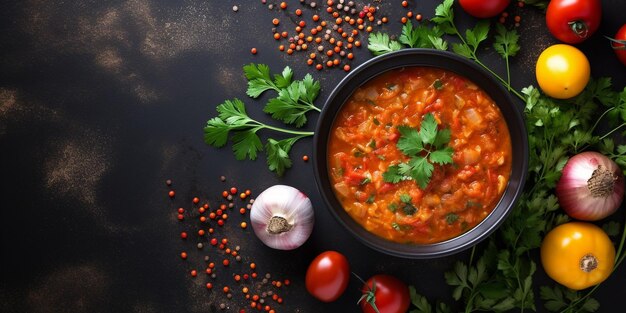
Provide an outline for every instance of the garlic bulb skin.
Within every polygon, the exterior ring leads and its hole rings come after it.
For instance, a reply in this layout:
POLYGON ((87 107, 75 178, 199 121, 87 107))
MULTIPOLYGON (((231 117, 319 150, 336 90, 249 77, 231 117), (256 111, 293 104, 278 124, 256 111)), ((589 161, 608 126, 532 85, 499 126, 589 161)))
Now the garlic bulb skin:
POLYGON ((292 250, 301 246, 309 237, 313 229, 314 221, 314 213, 310 199, 303 193, 294 187, 283 185, 275 185, 270 187, 257 196, 252 206, 250 216, 251 224, 256 235, 263 243, 272 248, 282 250, 292 250))

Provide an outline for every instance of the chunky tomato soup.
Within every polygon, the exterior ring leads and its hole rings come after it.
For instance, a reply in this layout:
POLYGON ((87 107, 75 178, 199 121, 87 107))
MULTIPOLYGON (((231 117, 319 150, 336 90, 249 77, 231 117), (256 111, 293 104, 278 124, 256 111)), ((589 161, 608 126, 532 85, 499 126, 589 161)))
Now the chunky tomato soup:
MULTIPOLYGON (((511 169, 511 142, 506 122, 497 106, 487 94, 466 78, 444 70, 425 67, 411 67, 384 73, 357 89, 340 111, 334 122, 329 142, 329 172, 334 191, 346 212, 367 230, 381 237, 395 242, 425 244, 443 241, 459 235, 475 226, 491 212, 501 197, 507 184, 511 169), (438 147, 450 154, 447 162, 430 162, 432 169, 428 182, 423 187, 408 174, 395 181, 387 178, 388 173, 402 163, 413 164, 411 158, 428 160, 434 150, 428 142, 422 144, 424 150, 411 156, 399 144, 407 128, 419 132, 424 120, 429 118, 435 130, 443 131, 449 129, 445 148, 438 147)), ((411 143, 407 138, 403 144, 411 143)))

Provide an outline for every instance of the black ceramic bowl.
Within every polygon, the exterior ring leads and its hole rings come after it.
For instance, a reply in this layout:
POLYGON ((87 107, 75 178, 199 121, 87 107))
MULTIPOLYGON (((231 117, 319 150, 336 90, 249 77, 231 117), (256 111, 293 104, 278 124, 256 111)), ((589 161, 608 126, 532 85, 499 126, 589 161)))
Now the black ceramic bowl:
POLYGON ((449 52, 427 49, 407 49, 390 53, 371 59, 355 69, 340 82, 330 95, 325 104, 315 131, 314 146, 314 166, 317 185, 332 215, 355 236, 366 245, 377 250, 391 255, 410 258, 431 258, 449 255, 473 246, 490 235, 505 219, 515 204, 522 191, 526 177, 528 165, 528 141, 521 103, 515 103, 509 94, 494 77, 472 61, 449 52), (333 192, 328 169, 328 143, 331 129, 337 114, 356 89, 378 75, 390 70, 414 66, 433 67, 451 71, 463 76, 480 86, 497 104, 507 123, 510 132, 512 147, 512 167, 509 181, 502 197, 492 212, 480 223, 470 230, 454 238, 434 244, 406 244, 393 242, 377 236, 367 231, 347 214, 333 192))

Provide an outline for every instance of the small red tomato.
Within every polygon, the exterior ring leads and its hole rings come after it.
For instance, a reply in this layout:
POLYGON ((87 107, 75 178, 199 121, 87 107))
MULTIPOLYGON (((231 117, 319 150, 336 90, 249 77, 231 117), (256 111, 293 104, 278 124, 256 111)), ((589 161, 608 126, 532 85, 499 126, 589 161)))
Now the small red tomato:
POLYGON ((602 12, 601 4, 599 0, 551 0, 546 11, 546 23, 551 34, 559 40, 571 44, 579 43, 590 37, 599 28, 602 12))
POLYGON ((333 251, 326 251, 317 256, 311 263, 308 268, 305 279, 306 290, 313 296, 323 302, 332 302, 339 298, 345 290, 348 284, 350 276, 350 271, 347 259, 340 253, 333 251))
POLYGON ((611 45, 621 63, 625 65, 626 65, 626 24, 624 24, 618 31, 613 39, 611 39, 611 45))
POLYGON ((363 297, 359 302, 363 313, 406 313, 410 304, 410 296, 408 287, 405 283, 393 276, 380 274, 382 275, 376 275, 367 280, 362 289, 363 297))
POLYGON ((493 17, 497 15, 503 11, 509 4, 511 0, 460 0, 459 2, 462 8, 469 14, 475 17, 480 18, 488 18, 493 17))

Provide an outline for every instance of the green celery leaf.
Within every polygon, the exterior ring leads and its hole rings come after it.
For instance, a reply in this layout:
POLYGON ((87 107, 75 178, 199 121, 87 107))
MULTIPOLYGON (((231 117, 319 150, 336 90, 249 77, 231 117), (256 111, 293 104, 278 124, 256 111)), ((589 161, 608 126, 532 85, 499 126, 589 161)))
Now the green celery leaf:
POLYGON ((473 53, 469 47, 465 45, 457 43, 454 43, 453 42, 452 47, 453 52, 468 58, 473 59, 473 53))
POLYGON ((368 38, 368 49, 372 54, 377 55, 381 55, 390 52, 400 50, 402 47, 400 43, 394 40, 390 40, 389 35, 381 32, 371 33, 368 38))
POLYGON ((405 126, 401 126, 397 128, 401 135, 401 136, 396 145, 398 149, 402 151, 405 154, 410 156, 419 154, 423 149, 422 140, 417 130, 413 128, 405 126))
POLYGON ((292 166, 292 162, 289 156, 289 152, 294 143, 300 138, 298 137, 294 137, 292 138, 285 139, 278 141, 270 138, 265 146, 267 157, 267 164, 270 170, 276 172, 277 176, 282 176, 286 170, 292 166))
POLYGON ((409 291, 411 302, 416 308, 416 310, 412 310, 411 312, 422 313, 432 313, 433 311, 432 307, 429 303, 426 297, 423 296, 417 293, 415 287, 411 286, 409 286, 409 291))
POLYGON ((444 149, 433 151, 429 154, 429 161, 433 163, 436 163, 442 165, 446 164, 450 164, 453 162, 452 157, 452 156, 454 152, 452 148, 450 147, 445 147, 444 149))
POLYGON ((493 45, 495 50, 504 58, 511 56, 515 56, 520 49, 518 42, 519 40, 519 36, 516 30, 507 30, 505 26, 499 23, 496 23, 496 32, 495 41, 493 45))
POLYGON ((252 64, 245 65, 243 68, 245 75, 248 80, 252 80, 259 79, 267 81, 271 81, 270 72, 270 70, 268 66, 264 64, 258 64, 250 63, 252 64))
POLYGON ((472 48, 474 52, 477 50, 480 43, 487 39, 488 34, 490 26, 490 23, 488 19, 483 19, 476 23, 475 28, 466 30, 466 41, 468 45, 472 48))
POLYGON ((302 81, 305 90, 305 94, 304 98, 308 101, 312 103, 317 97, 319 94, 320 88, 320 84, 318 81, 314 81, 312 76, 311 75, 307 73, 302 81))
POLYGON ((248 83, 248 88, 246 92, 247 95, 252 98, 258 98, 264 91, 275 89, 276 85, 275 87, 270 81, 268 81, 260 79, 253 79, 255 80, 250 80, 248 83))
POLYGON ((433 145, 436 149, 440 149, 445 145, 449 143, 451 136, 451 132, 449 128, 445 128, 445 129, 438 130, 437 134, 433 143, 433 145))
POLYGON ((217 106, 216 109, 218 113, 219 118, 223 120, 227 124, 231 126, 243 126, 251 121, 246 112, 244 103, 238 99, 234 99, 232 100, 227 100, 223 103, 217 106))
POLYGON ((429 113, 424 116, 420 126, 419 135, 424 145, 425 144, 433 144, 436 138, 438 125, 436 120, 433 114, 429 113))
POLYGON ((293 72, 289 66, 286 66, 281 74, 275 74, 274 77, 274 84, 279 88, 284 88, 290 85, 292 81, 293 73, 293 72))
POLYGON ((205 143, 215 147, 222 147, 227 143, 228 139, 229 132, 231 128, 224 121, 218 117, 214 117, 207 122, 207 125, 204 129, 204 139, 205 143))
POLYGON ((251 160, 255 160, 257 156, 257 151, 262 151, 263 147, 261 141, 256 132, 260 127, 258 127, 249 129, 237 132, 232 136, 233 146, 232 146, 235 157, 238 160, 243 160, 247 157, 251 160))
POLYGON ((411 174, 410 176, 417 182, 421 189, 425 189, 429 183, 434 169, 434 166, 430 163, 424 157, 416 156, 409 161, 409 164, 412 168, 411 174))
POLYGON ((386 182, 393 183, 397 183, 403 180, 404 180, 404 175, 399 174, 399 165, 393 165, 388 167, 387 171, 383 173, 383 180, 386 182))

